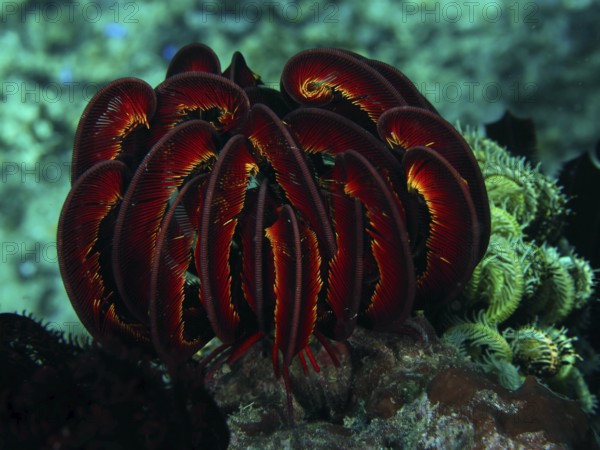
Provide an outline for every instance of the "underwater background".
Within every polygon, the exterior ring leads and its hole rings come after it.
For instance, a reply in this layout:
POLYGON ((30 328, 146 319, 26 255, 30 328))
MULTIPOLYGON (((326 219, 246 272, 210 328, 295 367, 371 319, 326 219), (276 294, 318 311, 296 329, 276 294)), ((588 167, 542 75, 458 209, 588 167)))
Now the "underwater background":
POLYGON ((393 65, 403 71, 447 120, 475 127, 498 120, 507 108, 516 116, 532 118, 536 125, 540 160, 553 172, 559 162, 592 149, 599 138, 597 120, 600 115, 600 58, 596 23, 600 7, 590 1, 514 2, 397 2, 378 0, 359 5, 347 2, 302 1, 298 2, 180 2, 168 5, 160 2, 2 2, 0 45, 4 52, 0 64, 0 154, 3 174, 0 186, 0 234, 2 239, 0 281, 0 311, 27 310, 65 330, 77 323, 58 274, 55 239, 58 216, 70 185, 69 174, 73 137, 81 112, 91 97, 112 79, 129 76, 141 78, 154 87, 163 79, 170 58, 179 47, 195 41, 211 46, 224 63, 239 49, 267 86, 279 88, 280 69, 291 55, 310 47, 341 47, 393 65))
MULTIPOLYGON (((50 329, 75 334, 85 334, 64 291, 57 264, 56 239, 58 216, 70 186, 70 163, 74 135, 81 113, 92 96, 110 81, 122 77, 138 77, 155 86, 163 80, 169 60, 179 48, 194 41, 211 46, 225 67, 234 51, 240 51, 267 87, 278 88, 283 63, 300 50, 315 47, 341 47, 390 64, 406 74, 446 120, 470 130, 483 132, 485 124, 498 121, 508 109, 517 117, 530 118, 536 126, 535 164, 541 163, 541 171, 551 177, 559 175, 562 163, 586 153, 598 154, 600 105, 600 53, 599 4, 586 0, 512 1, 401 1, 373 0, 369 2, 307 1, 183 1, 175 3, 125 1, 35 2, 4 2, 0 3, 0 143, 0 312, 25 311, 44 321, 50 329)), ((593 204, 581 205, 559 220, 568 220, 600 209, 597 198, 593 204)), ((598 269, 598 249, 578 248, 598 269)), ((588 226, 598 231, 597 213, 588 226)))

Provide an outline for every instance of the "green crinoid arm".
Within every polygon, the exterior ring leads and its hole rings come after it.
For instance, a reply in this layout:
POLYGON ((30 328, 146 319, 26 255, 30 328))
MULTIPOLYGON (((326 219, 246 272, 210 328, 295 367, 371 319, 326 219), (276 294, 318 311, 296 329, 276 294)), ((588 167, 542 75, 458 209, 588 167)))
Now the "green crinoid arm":
POLYGON ((442 339, 446 342, 455 346, 463 356, 467 357, 475 361, 480 362, 490 356, 497 360, 512 361, 513 355, 511 347, 506 340, 499 332, 496 326, 488 322, 482 313, 477 318, 475 322, 465 322, 459 323, 451 327, 443 334, 442 339))

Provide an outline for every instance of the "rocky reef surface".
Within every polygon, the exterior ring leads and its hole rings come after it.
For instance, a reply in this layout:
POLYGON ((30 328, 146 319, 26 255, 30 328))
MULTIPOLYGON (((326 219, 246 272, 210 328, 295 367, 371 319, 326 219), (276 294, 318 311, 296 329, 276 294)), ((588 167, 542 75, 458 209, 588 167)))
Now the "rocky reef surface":
POLYGON ((294 426, 287 425, 285 393, 282 382, 275 379, 267 352, 257 346, 230 368, 226 366, 214 373, 207 387, 228 419, 231 435, 230 449, 258 448, 399 449, 481 448, 516 449, 520 448, 541 449, 598 448, 588 419, 576 402, 560 397, 530 376, 516 392, 508 391, 492 378, 485 375, 473 364, 466 362, 454 348, 438 340, 429 323, 422 318, 412 319, 403 334, 383 334, 357 329, 346 345, 337 345, 336 350, 341 357, 342 367, 334 367, 325 351, 317 352, 317 358, 322 372, 304 374, 299 363, 293 363, 294 426))
POLYGON ((267 348, 259 344, 231 366, 217 364, 208 375, 204 390, 199 366, 193 363, 170 376, 153 358, 134 349, 121 347, 117 342, 105 348, 75 343, 23 316, 2 313, 0 320, 3 330, 0 350, 5 366, 0 379, 0 447, 5 448, 122 448, 123 444, 151 449, 174 448, 288 449, 297 448, 334 449, 438 449, 442 448, 531 449, 599 449, 588 418, 576 402, 560 397, 530 375, 518 390, 511 392, 463 358, 455 348, 438 340, 430 324, 422 316, 411 319, 400 334, 388 334, 357 329, 347 343, 334 345, 342 365, 335 367, 326 351, 314 348, 321 372, 305 374, 297 361, 292 365, 293 424, 288 420, 284 384, 275 377, 267 348))
POLYGON ((236 50, 242 51, 251 67, 261 67, 261 75, 266 84, 278 88, 281 63, 301 49, 313 47, 342 47, 396 66, 410 77, 446 119, 476 126, 499 118, 507 107, 517 115, 533 117, 538 127, 538 148, 545 156, 540 156, 545 165, 556 167, 556 160, 592 149, 598 138, 596 124, 600 104, 597 74, 600 62, 593 35, 600 7, 592 1, 512 2, 397 2, 379 0, 375 4, 304 0, 296 2, 194 2, 187 0, 169 5, 159 2, 97 2, 76 4, 10 1, 2 11, 0 39, 4 57, 0 58, 0 147, 2 176, 0 192, 2 251, 0 277, 0 311, 27 310, 52 322, 57 330, 83 332, 67 301, 56 267, 56 225, 61 205, 68 191, 70 154, 77 122, 86 104, 98 89, 118 77, 135 76, 155 85, 163 78, 168 61, 177 49, 193 41, 205 42, 226 59, 236 50))

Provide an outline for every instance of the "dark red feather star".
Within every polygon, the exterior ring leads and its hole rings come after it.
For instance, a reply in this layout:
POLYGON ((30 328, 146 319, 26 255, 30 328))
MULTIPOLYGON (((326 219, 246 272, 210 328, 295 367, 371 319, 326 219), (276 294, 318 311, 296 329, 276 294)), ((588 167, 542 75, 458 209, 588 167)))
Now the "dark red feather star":
POLYGON ((239 358, 247 348, 263 338, 272 339, 274 371, 284 377, 291 414, 289 366, 297 355, 306 371, 306 357, 317 372, 319 368, 310 348, 314 336, 325 347, 335 364, 339 362, 327 339, 346 340, 357 326, 397 331, 415 306, 431 308, 456 296, 487 248, 490 230, 489 206, 481 174, 469 146, 398 69, 341 49, 311 49, 294 56, 283 69, 280 92, 265 87, 238 52, 225 72, 213 50, 199 43, 184 47, 172 60, 165 81, 154 90, 141 80, 130 78, 114 81, 94 97, 82 115, 75 141, 73 160, 73 186, 62 210, 58 231, 59 265, 68 295, 83 324, 98 341, 116 335, 155 350, 171 370, 186 361, 215 335, 230 349, 229 362, 239 358))

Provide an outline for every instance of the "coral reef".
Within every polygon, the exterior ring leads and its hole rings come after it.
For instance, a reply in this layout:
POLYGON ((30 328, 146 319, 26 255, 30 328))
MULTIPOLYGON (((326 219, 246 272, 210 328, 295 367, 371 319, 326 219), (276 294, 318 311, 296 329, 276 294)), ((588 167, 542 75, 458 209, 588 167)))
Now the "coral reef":
MULTIPOLYGON (((538 383, 534 377, 528 377, 520 389, 512 393, 479 372, 475 365, 468 362, 452 347, 438 340, 431 326, 422 317, 409 321, 404 334, 377 333, 358 330, 349 338, 347 347, 337 349, 342 355, 342 368, 324 364, 321 373, 306 376, 298 362, 292 365, 291 372, 294 379, 294 408, 297 424, 292 428, 284 427, 286 413, 282 401, 285 394, 281 388, 275 388, 277 381, 268 367, 268 350, 254 347, 249 357, 214 372, 206 386, 215 396, 215 400, 227 416, 231 432, 231 449, 259 448, 264 449, 294 448, 369 449, 387 448, 402 449, 477 448, 538 449, 598 448, 587 418, 576 403, 559 397, 538 383), (254 388, 251 392, 244 387, 251 383, 254 388)), ((322 353, 315 356, 325 363, 327 356, 322 353)))
POLYGON ((316 448, 346 449, 409 448, 413 449, 464 448, 598 449, 588 419, 576 403, 557 396, 529 376, 519 390, 510 392, 477 371, 477 367, 463 358, 453 347, 439 340, 430 324, 421 316, 408 321, 403 333, 383 333, 358 329, 347 342, 334 344, 342 366, 335 367, 324 349, 313 349, 322 372, 306 374, 298 360, 292 363, 294 426, 287 425, 284 387, 270 368, 270 348, 260 344, 249 350, 248 356, 230 365, 217 366, 207 375, 205 392, 200 365, 193 361, 183 367, 176 378, 168 376, 156 358, 113 341, 105 347, 68 341, 28 317, 2 313, 0 353, 5 365, 0 377, 0 448, 9 448, 178 448, 223 448, 240 449, 316 448))
MULTIPOLYGON (((514 157, 495 143, 472 132, 466 132, 465 137, 472 147, 483 172, 491 207, 492 233, 487 251, 461 295, 440 314, 439 321, 445 330, 443 339, 458 346, 462 354, 477 362, 487 371, 495 374, 505 387, 516 390, 528 375, 534 375, 557 391, 577 399, 586 412, 595 412, 597 401, 595 395, 591 394, 577 365, 583 357, 594 360, 598 357, 585 341, 589 326, 590 305, 594 302, 594 272, 586 260, 579 257, 562 236, 562 230, 569 213, 568 200, 557 181, 543 174, 523 158, 514 157)), ((594 369, 588 366, 587 375, 594 369)))

